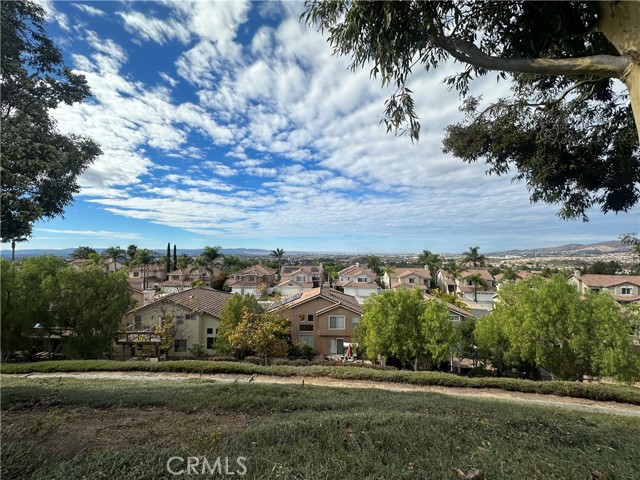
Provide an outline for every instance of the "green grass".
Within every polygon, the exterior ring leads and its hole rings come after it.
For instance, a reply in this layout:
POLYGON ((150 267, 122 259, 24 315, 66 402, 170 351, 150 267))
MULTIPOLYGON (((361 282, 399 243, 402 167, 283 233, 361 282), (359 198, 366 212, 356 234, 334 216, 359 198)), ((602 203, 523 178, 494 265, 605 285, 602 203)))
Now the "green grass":
POLYGON ((3 376, 1 402, 3 414, 1 473, 3 479, 104 479, 211 478, 203 475, 173 477, 166 472, 166 462, 172 456, 205 457, 213 463, 217 457, 247 457, 247 478, 319 479, 454 479, 453 468, 485 470, 487 479, 587 479, 596 470, 616 479, 638 478, 638 439, 640 435, 640 418, 569 411, 552 407, 532 406, 489 400, 467 399, 430 393, 245 383, 221 383, 204 380, 159 381, 53 378, 23 378, 3 376))
POLYGON ((37 372, 46 373, 63 372, 114 371, 137 371, 193 373, 214 374, 218 373, 237 374, 256 374, 289 377, 310 377, 315 376, 346 380, 361 380, 423 385, 474 388, 492 388, 529 393, 549 394, 605 401, 614 401, 640 405, 640 389, 622 385, 554 381, 544 382, 504 378, 476 378, 460 377, 449 373, 435 372, 394 371, 344 366, 329 367, 325 366, 262 366, 245 363, 189 360, 160 362, 129 362, 102 360, 94 360, 78 361, 66 360, 30 363, 5 364, 1 366, 3 374, 23 374, 37 372))

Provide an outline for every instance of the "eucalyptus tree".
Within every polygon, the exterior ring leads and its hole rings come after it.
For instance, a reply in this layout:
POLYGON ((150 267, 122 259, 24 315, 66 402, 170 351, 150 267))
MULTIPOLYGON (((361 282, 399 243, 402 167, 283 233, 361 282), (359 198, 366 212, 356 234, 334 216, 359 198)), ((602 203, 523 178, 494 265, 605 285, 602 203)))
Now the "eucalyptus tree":
POLYGON ((93 140, 75 135, 60 133, 48 112, 60 105, 82 102, 91 93, 85 77, 74 72, 64 64, 63 55, 46 34, 44 9, 34 1, 2 1, 1 6, 1 65, 0 86, 2 134, 0 138, 1 161, 0 234, 3 242, 27 237, 36 221, 61 215, 80 188, 77 178, 101 153, 100 148, 93 140))
POLYGON ((559 215, 563 218, 587 217, 587 209, 597 205, 605 212, 629 211, 640 200, 640 150, 637 145, 640 132, 640 2, 550 2, 493 1, 457 0, 444 2, 398 1, 371 2, 307 0, 303 18, 308 24, 327 31, 334 54, 350 56, 352 70, 370 68, 370 76, 395 89, 386 102, 382 119, 388 131, 409 135, 412 140, 419 140, 420 125, 410 84, 412 72, 421 67, 430 72, 453 59, 459 69, 444 81, 466 98, 461 109, 465 116, 463 122, 447 127, 443 149, 467 162, 486 161, 488 173, 502 175, 515 171, 515 179, 524 181, 531 194, 531 200, 560 205, 559 215), (499 80, 510 80, 511 94, 490 103, 468 96, 471 80, 495 71, 499 80))

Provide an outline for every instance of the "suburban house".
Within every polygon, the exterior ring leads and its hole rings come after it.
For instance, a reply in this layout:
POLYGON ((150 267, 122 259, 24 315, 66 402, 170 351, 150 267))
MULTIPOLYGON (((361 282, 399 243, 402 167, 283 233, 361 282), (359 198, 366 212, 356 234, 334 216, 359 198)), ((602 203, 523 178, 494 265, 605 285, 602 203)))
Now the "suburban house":
POLYGON ((473 268, 461 272, 458 279, 455 279, 457 286, 457 292, 461 295, 463 300, 469 300, 481 304, 486 304, 493 305, 493 300, 497 290, 495 284, 494 278, 486 268, 473 268), (470 278, 477 274, 487 284, 483 286, 481 282, 475 282, 470 278))
POLYGON ((207 354, 211 354, 216 340, 220 314, 225 304, 232 295, 204 286, 169 295, 153 302, 130 311, 126 318, 124 331, 118 333, 116 343, 122 350, 116 349, 115 353, 125 358, 143 353, 156 356, 160 355, 159 346, 160 339, 153 331, 153 326, 158 325, 167 317, 172 318, 175 325, 175 339, 173 348, 169 352, 170 356, 182 357, 191 355, 188 349, 196 344, 203 345, 207 354))
POLYGON ((345 343, 350 343, 354 327, 359 325, 363 311, 359 303, 354 297, 330 288, 324 288, 320 286, 294 295, 274 305, 270 310, 285 316, 291 323, 291 337, 293 342, 303 343, 311 347, 315 352, 325 355, 343 355, 345 348, 345 343))
POLYGON ((323 270, 321 265, 317 266, 288 266, 282 266, 280 273, 280 281, 275 287, 276 292, 283 296, 290 296, 296 293, 320 287, 323 280, 323 270))
MULTIPOLYGON (((113 272, 121 269, 126 267, 126 264, 112 259, 100 259, 100 257, 97 257, 105 269, 109 272, 113 272)), ((90 259, 75 259, 69 262, 70 265, 77 269, 81 269, 86 265, 95 264, 94 260, 90 259)))
POLYGON ((141 264, 135 265, 130 267, 128 280, 131 287, 140 290, 159 288, 160 284, 166 279, 166 267, 164 264, 156 263, 147 265, 141 264))
POLYGON ((475 318, 475 315, 471 312, 459 307, 458 306, 448 302, 446 302, 430 294, 426 293, 425 292, 424 297, 428 300, 440 302, 445 304, 449 312, 449 319, 454 323, 460 322, 468 318, 475 318))
POLYGON ((494 278, 497 290, 499 291, 501 286, 506 283, 515 283, 519 281, 526 280, 535 276, 535 274, 524 270, 520 270, 516 272, 516 276, 515 280, 509 279, 504 279, 504 274, 501 273, 494 276, 494 278))
POLYGON ((110 258, 104 260, 104 264, 108 272, 114 272, 121 269, 127 267, 126 263, 115 260, 114 260, 110 258))
POLYGON ((404 286, 408 288, 417 288, 424 291, 430 289, 431 276, 427 267, 396 267, 394 271, 390 276, 386 271, 381 279, 386 288, 394 290, 401 286, 404 286))
MULTIPOLYGON (((209 271, 201 267, 194 267, 192 268, 179 269, 171 271, 167 275, 167 279, 161 283, 161 288, 164 293, 176 293, 193 288, 192 287, 194 282, 201 281, 209 285, 211 281, 211 275, 209 271)), ((220 269, 214 267, 213 270, 214 278, 222 273, 220 269)))
POLYGON ((596 293, 605 291, 612 295, 615 300, 620 303, 640 303, 640 276, 630 275, 611 275, 589 274, 583 274, 577 269, 568 281, 577 287, 580 293, 585 293, 589 291, 596 293))
POLYGON ((381 290, 380 286, 375 283, 376 276, 374 272, 369 269, 361 267, 358 262, 356 264, 348 267, 338 272, 338 280, 335 285, 346 294, 355 297, 359 303, 363 303, 366 298, 373 294, 380 294, 381 290))
POLYGON ((264 288, 269 289, 275 285, 276 270, 260 265, 254 265, 238 271, 231 275, 225 284, 230 289, 232 293, 236 293, 244 295, 251 294, 256 296, 260 295, 260 290, 264 288))

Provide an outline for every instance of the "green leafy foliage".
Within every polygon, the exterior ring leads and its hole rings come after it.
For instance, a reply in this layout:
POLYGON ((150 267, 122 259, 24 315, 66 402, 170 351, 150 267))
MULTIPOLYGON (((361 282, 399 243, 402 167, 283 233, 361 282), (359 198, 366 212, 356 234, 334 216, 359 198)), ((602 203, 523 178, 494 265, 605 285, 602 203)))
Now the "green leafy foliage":
POLYGON ((501 288, 495 310, 490 314, 478 320, 475 335, 481 353, 489 357, 493 365, 500 369, 508 369, 523 362, 544 368, 564 380, 582 379, 583 375, 607 376, 629 381, 640 378, 640 359, 632 344, 633 327, 639 323, 638 309, 626 309, 618 304, 607 293, 591 294, 581 297, 577 290, 560 275, 555 275, 549 280, 535 278, 515 284, 506 284, 501 288))
POLYGON ((454 333, 446 306, 438 301, 425 301, 420 290, 400 288, 394 291, 383 291, 382 294, 369 297, 364 304, 362 320, 356 332, 356 340, 369 358, 375 360, 380 357, 397 359, 404 363, 411 364, 414 370, 418 370, 421 365, 432 366, 446 359, 452 348, 454 341, 454 333))
POLYGON ((489 173, 506 176, 513 167, 515 179, 524 181, 531 194, 531 201, 559 204, 561 218, 587 217, 587 209, 597 205, 605 212, 629 211, 640 199, 640 150, 638 146, 638 120, 634 118, 627 92, 622 92, 611 78, 623 81, 628 90, 639 88, 636 81, 627 79, 631 70, 637 71, 637 31, 638 5, 631 2, 608 3, 605 10, 596 2, 511 2, 459 0, 447 2, 371 2, 307 0, 303 18, 307 23, 327 32, 334 54, 350 56, 352 70, 371 67, 371 77, 395 89, 385 104, 382 120, 388 131, 409 135, 413 142, 419 139, 420 124, 409 85, 413 71, 419 67, 431 72, 453 58, 461 65, 457 72, 445 79, 445 84, 466 97, 471 80, 495 70, 499 79, 511 78, 512 96, 487 105, 478 98, 468 98, 462 109, 466 116, 463 122, 447 127, 444 150, 468 162, 486 161, 489 173), (617 30, 607 37, 627 43, 614 45, 600 30, 605 14, 616 19, 617 30))
POLYGON ((30 236, 33 223, 42 218, 51 218, 61 214, 79 188, 77 178, 101 152, 99 147, 93 140, 75 135, 64 135, 58 132, 54 120, 50 118, 48 111, 61 103, 70 104, 83 101, 90 93, 84 77, 74 73, 64 65, 62 54, 46 35, 44 11, 37 3, 28 1, 9 1, 1 3, 2 44, 1 55, 1 109, 2 133, 0 140, 2 174, 1 183, 1 237, 3 242, 30 236))
POLYGON ((285 356, 289 351, 290 343, 290 334, 289 321, 285 318, 276 313, 262 312, 256 312, 244 307, 241 321, 230 331, 225 331, 225 337, 230 346, 237 351, 252 351, 261 358, 265 365, 269 363, 269 358, 276 356, 285 356))
POLYGON ((235 294, 225 303, 220 315, 220 324, 218 330, 218 335, 215 347, 216 354, 228 355, 233 354, 241 358, 247 355, 247 350, 234 348, 229 341, 229 337, 239 324, 243 321, 243 317, 247 311, 252 313, 258 315, 264 312, 263 308, 258 302, 255 296, 235 294))

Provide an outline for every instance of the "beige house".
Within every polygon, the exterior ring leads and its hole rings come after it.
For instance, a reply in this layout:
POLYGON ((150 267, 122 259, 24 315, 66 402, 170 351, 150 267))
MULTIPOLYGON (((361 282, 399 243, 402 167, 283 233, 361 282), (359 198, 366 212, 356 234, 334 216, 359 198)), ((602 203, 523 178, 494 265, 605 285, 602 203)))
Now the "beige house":
POLYGON ((275 287, 275 291, 284 297, 290 296, 300 292, 320 287, 323 281, 323 270, 321 265, 315 266, 288 266, 282 266, 280 273, 280 281, 275 287))
POLYGON ((195 344, 203 345, 207 354, 211 354, 216 340, 220 314, 225 304, 232 295, 204 286, 165 296, 161 299, 135 309, 128 313, 124 331, 119 333, 116 342, 121 348, 121 352, 116 352, 124 357, 135 356, 144 350, 147 354, 159 356, 159 338, 153 332, 154 325, 159 325, 167 317, 172 318, 175 325, 174 345, 168 354, 173 357, 181 357, 192 356, 188 350, 195 344))
POLYGON ((381 290, 380 286, 375 283, 376 277, 375 273, 369 269, 362 267, 357 263, 338 272, 338 280, 335 284, 346 294, 355 297, 357 301, 361 304, 371 295, 376 294, 380 294, 381 290))
POLYGON ((129 267, 129 276, 128 280, 131 287, 140 290, 159 288, 161 283, 166 279, 166 266, 159 263, 155 263, 147 265, 140 264, 129 267))
MULTIPOLYGON (((211 275, 209 271, 201 267, 194 267, 192 268, 178 269, 172 271, 167 274, 167 279, 161 283, 161 288, 164 293, 178 293, 192 288, 194 282, 201 281, 208 285, 211 283, 211 275)), ((213 269, 214 278, 221 274, 221 270, 215 267, 213 269)))
POLYGON ((243 295, 260 295, 260 290, 264 288, 271 289, 275 284, 276 270, 260 265, 255 265, 238 271, 231 275, 229 279, 224 284, 230 288, 231 292, 243 295))
POLYGON ((574 274, 568 281, 575 285, 581 294, 590 291, 595 293, 602 292, 608 292, 614 299, 620 303, 640 303, 640 276, 628 275, 610 275, 588 274, 582 274, 577 269, 574 274))
POLYGON ((409 288, 416 288, 425 291, 430 288, 431 276, 427 267, 396 267, 394 272, 390 275, 386 272, 383 274, 382 281, 386 288, 394 290, 401 286, 409 288))
POLYGON ((345 349, 344 344, 351 342, 353 330, 360 322, 363 311, 360 305, 354 297, 332 289, 320 287, 299 293, 276 304, 269 310, 282 314, 291 321, 291 338, 294 343, 307 344, 317 353, 325 355, 342 355, 345 349))

